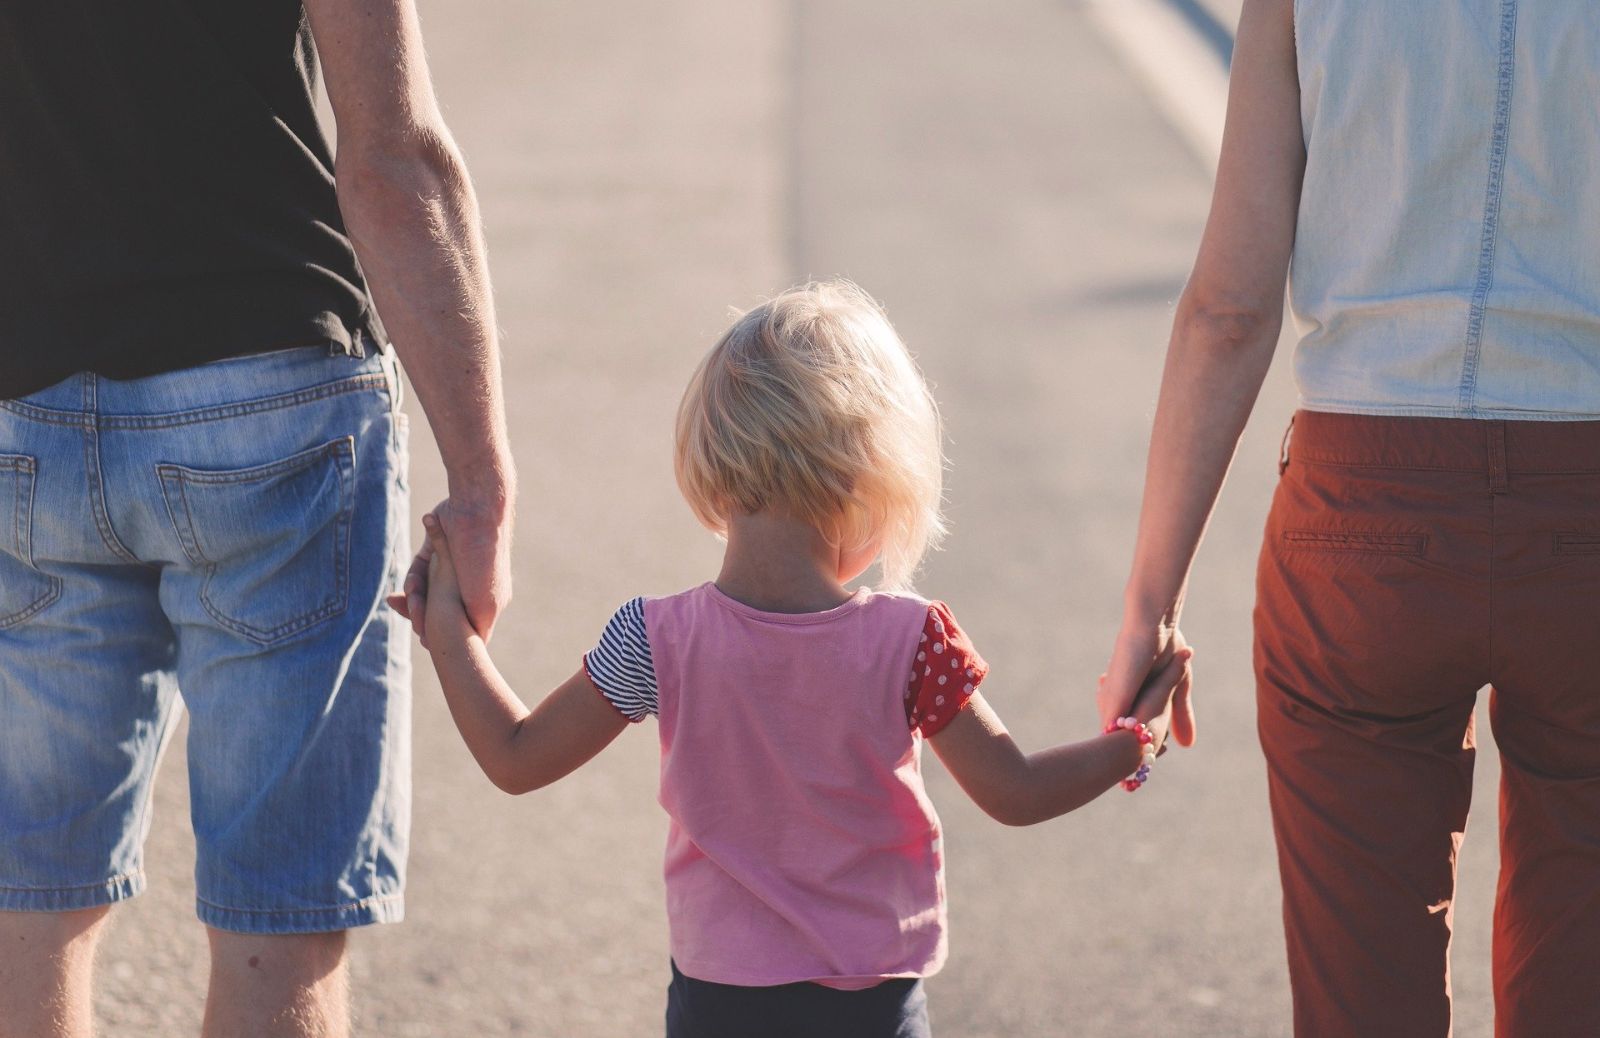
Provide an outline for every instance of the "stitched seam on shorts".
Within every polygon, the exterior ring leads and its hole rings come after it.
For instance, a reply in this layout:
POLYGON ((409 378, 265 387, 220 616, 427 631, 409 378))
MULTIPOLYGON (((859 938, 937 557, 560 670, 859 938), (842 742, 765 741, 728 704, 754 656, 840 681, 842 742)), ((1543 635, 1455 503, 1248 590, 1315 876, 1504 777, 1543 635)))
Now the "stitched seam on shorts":
POLYGON ((46 579, 51 582, 51 588, 35 603, 22 611, 0 618, 0 630, 7 629, 23 622, 49 606, 59 599, 63 591, 62 582, 59 578, 46 575, 46 579))
MULTIPOLYGON (((12 543, 20 555, 31 555, 30 547, 24 545, 23 537, 25 525, 24 519, 25 513, 25 507, 19 481, 13 487, 14 497, 12 543)), ((14 472, 29 472, 26 468, 17 467, 10 470, 14 472)), ((25 562, 32 559, 24 559, 25 562)))
POLYGON ((222 912, 246 915, 280 915, 327 914, 351 910, 403 900, 404 893, 370 897, 355 901, 325 906, 288 909, 250 909, 230 907, 213 902, 197 895, 196 900, 202 904, 222 912))
POLYGON ((1423 555, 1426 549, 1427 534, 1392 534, 1328 531, 1285 530, 1281 537, 1286 549, 1297 550, 1398 555, 1423 555))
MULTIPOLYGON (((103 415, 98 417, 99 425, 105 428, 153 429, 195 424, 279 409, 303 403, 371 388, 387 388, 382 372, 375 374, 364 374, 282 395, 255 400, 158 415, 103 415)), ((81 426, 93 424, 95 416, 81 413, 48 409, 14 400, 0 400, 0 410, 8 410, 31 419, 58 425, 81 426)))
POLYGON ((25 474, 28 478, 29 492, 26 502, 20 490, 20 481, 17 486, 14 498, 13 533, 13 543, 26 564, 32 565, 31 544, 24 537, 24 533, 30 533, 31 506, 34 489, 35 464, 31 457, 15 455, 0 460, 0 467, 8 471, 25 474))
POLYGON ((99 535, 108 549, 128 562, 138 564, 143 562, 124 545, 111 523, 106 502, 106 495, 101 466, 99 425, 97 421, 98 398, 96 379, 91 376, 84 381, 84 411, 88 419, 82 428, 84 439, 84 461, 92 510, 99 535))
POLYGON ((35 601, 26 607, 11 614, 0 616, 0 630, 6 630, 25 621, 57 601, 63 592, 63 583, 60 578, 43 573, 34 568, 31 535, 33 502, 36 491, 36 462, 31 456, 13 455, 0 459, 0 470, 20 473, 27 477, 27 495, 21 494, 19 485, 16 492, 13 520, 13 540, 24 566, 45 579, 49 588, 35 601))
POLYGON ((141 869, 129 872, 119 873, 99 882, 79 885, 40 887, 28 887, 0 885, 0 891, 27 893, 50 893, 101 889, 115 883, 131 880, 140 880, 145 878, 145 872, 141 869))
POLYGON ((180 482, 213 485, 227 485, 256 481, 285 472, 307 468, 331 454, 345 454, 353 463, 354 453, 353 436, 347 435, 317 447, 313 447, 281 460, 243 469, 222 471, 211 471, 195 469, 170 463, 161 463, 157 467, 159 473, 176 475, 180 482))
POLYGON ((188 502, 186 486, 182 478, 174 474, 170 476, 158 467, 158 477, 163 481, 163 485, 175 487, 184 515, 184 522, 180 525, 173 510, 171 496, 164 495, 168 513, 179 535, 181 545, 192 562, 208 566, 210 560, 206 558, 193 532, 196 525, 188 502))
POLYGON ((1590 534, 1570 532, 1557 532, 1552 539, 1552 550, 1554 554, 1571 555, 1583 555, 1600 554, 1600 534, 1590 534))

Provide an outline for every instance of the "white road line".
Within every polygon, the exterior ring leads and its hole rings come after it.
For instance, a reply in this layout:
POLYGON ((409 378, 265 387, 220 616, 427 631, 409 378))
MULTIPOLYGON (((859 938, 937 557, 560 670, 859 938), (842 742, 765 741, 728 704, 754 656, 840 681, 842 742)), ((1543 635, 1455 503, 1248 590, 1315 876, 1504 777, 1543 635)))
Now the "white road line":
POLYGON ((1143 82, 1171 123, 1198 157, 1214 173, 1219 158, 1226 107, 1228 76, 1214 52, 1198 37, 1183 16, 1163 0, 1088 0, 1085 9, 1143 82))

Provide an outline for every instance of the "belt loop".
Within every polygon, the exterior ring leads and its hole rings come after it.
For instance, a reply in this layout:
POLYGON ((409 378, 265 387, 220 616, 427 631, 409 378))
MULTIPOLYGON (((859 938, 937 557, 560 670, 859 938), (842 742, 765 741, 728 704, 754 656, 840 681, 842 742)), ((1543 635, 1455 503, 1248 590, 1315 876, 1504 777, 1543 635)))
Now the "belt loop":
POLYGON ((365 329, 358 329, 350 334, 350 341, 348 345, 343 344, 336 340, 330 338, 328 342, 328 356, 333 357, 345 356, 363 360, 367 355, 366 338, 367 334, 365 329))
POLYGON ((398 357, 392 349, 390 350, 381 350, 378 355, 392 394, 392 409, 396 412, 402 411, 405 395, 404 382, 398 357))
POLYGON ((1508 477, 1506 453, 1506 434, 1505 421, 1495 420, 1488 423, 1488 484, 1491 494, 1505 494, 1508 490, 1508 477))
POLYGON ((1295 415, 1291 415, 1288 425, 1285 430, 1280 444, 1279 471, 1280 477, 1285 473, 1290 461, 1289 451, 1295 419, 1295 415))

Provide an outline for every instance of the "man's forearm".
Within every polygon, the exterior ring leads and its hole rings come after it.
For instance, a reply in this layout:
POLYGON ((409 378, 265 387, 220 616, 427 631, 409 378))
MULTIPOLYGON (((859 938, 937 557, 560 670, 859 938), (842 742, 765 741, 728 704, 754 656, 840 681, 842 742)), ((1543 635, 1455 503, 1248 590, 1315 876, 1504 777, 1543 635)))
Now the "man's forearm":
POLYGON ((510 512, 515 487, 500 384, 498 345, 487 264, 475 197, 464 167, 449 136, 442 130, 409 133, 405 138, 339 156, 337 177, 340 203, 348 229, 383 320, 406 367, 439 446, 448 476, 451 499, 476 510, 510 512))

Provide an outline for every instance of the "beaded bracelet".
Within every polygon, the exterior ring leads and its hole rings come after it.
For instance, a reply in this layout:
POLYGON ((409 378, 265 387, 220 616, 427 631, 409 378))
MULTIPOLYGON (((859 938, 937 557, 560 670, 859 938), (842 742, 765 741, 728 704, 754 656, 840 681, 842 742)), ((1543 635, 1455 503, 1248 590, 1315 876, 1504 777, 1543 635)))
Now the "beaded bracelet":
POLYGON ((1121 786, 1128 792, 1135 792, 1147 781, 1156 756, 1155 737, 1146 725, 1133 717, 1122 717, 1107 725, 1104 733, 1108 734, 1123 729, 1133 732, 1141 745, 1141 764, 1133 774, 1121 781, 1121 786))

